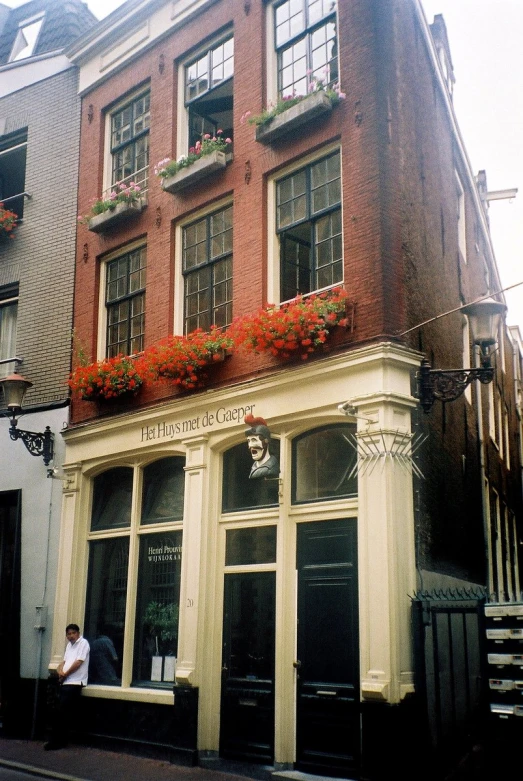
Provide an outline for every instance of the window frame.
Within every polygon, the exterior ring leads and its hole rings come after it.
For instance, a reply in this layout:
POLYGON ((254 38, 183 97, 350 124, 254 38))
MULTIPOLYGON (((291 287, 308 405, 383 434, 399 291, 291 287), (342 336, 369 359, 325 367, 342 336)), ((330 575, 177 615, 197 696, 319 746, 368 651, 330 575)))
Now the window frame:
MULTIPOLYGON (((267 259, 268 268, 267 283, 267 300, 280 304, 293 299, 283 299, 281 295, 281 245, 279 237, 283 231, 277 229, 277 184, 281 181, 305 168, 310 168, 316 163, 339 152, 340 160, 340 202, 341 242, 342 254, 341 261, 343 273, 340 281, 318 288, 312 288, 306 295, 319 292, 343 285, 345 277, 345 250, 343 238, 343 158, 341 146, 337 142, 326 146, 309 155, 302 157, 286 168, 272 175, 268 180, 267 259)), ((314 215, 315 219, 334 211, 338 206, 328 208, 314 215)))
MULTIPOLYGON (((173 333, 178 334, 185 334, 185 287, 183 269, 183 229, 189 225, 210 214, 218 211, 230 205, 233 206, 233 201, 229 195, 209 204, 205 207, 181 219, 175 225, 174 250, 175 254, 174 263, 174 302, 173 325, 173 333)), ((233 277, 234 275, 234 260, 233 262, 233 277)))
POLYGON ((3 315, 0 319, 0 359, 5 360, 12 357, 12 361, 4 363, 0 363, 0 377, 4 377, 16 370, 16 353, 17 337, 18 315, 19 293, 19 286, 17 282, 12 284, 0 287, 0 315, 4 308, 16 306, 14 317, 14 326, 12 330, 14 334, 12 346, 14 350, 12 355, 3 355, 4 352, 2 334, 2 325, 3 315))
MULTIPOLYGON (((109 263, 142 248, 147 251, 147 244, 145 240, 141 238, 101 258, 99 282, 99 303, 98 320, 99 326, 98 330, 97 349, 98 360, 102 360, 107 357, 108 343, 108 309, 106 304, 107 272, 109 263)), ((147 280, 143 289, 144 300, 143 315, 145 321, 146 315, 146 302, 147 280)), ((147 256, 146 254, 145 273, 147 277, 147 256)), ((142 338, 145 339, 145 323, 142 338)))
MULTIPOLYGON (((296 93, 294 92, 282 91, 280 81, 280 53, 297 44, 300 40, 305 40, 306 60, 306 74, 303 78, 307 80, 307 93, 310 78, 309 73, 313 72, 311 41, 312 37, 318 30, 334 21, 336 35, 337 49, 339 50, 339 35, 338 2, 335 0, 334 9, 326 13, 319 20, 309 23, 309 11, 308 0, 302 0, 302 12, 304 16, 304 25, 301 31, 289 36, 281 45, 277 44, 276 14, 278 8, 285 4, 288 0, 275 0, 269 7, 267 36, 270 46, 268 62, 272 61, 272 66, 268 72, 270 88, 267 103, 275 100, 284 95, 296 93)), ((340 72, 339 51, 336 55, 337 68, 335 76, 329 79, 328 84, 338 83, 340 79, 340 72)))
MULTIPOLYGON (((150 107, 151 85, 147 82, 132 91, 105 110, 104 169, 103 179, 104 185, 103 194, 108 195, 116 182, 113 178, 114 167, 113 163, 114 157, 113 152, 121 150, 138 139, 150 135, 151 113, 150 107), (112 139, 112 125, 113 117, 148 93, 149 96, 149 125, 127 142, 119 144, 113 148, 112 139)), ((139 179, 136 183, 142 187, 142 193, 146 193, 148 189, 148 183, 150 176, 150 145, 147 147, 147 163, 145 167, 144 182, 143 187, 139 179)), ((128 183, 135 181, 134 176, 139 171, 135 171, 121 181, 128 183)))
POLYGON ((18 26, 17 33, 9 56, 8 63, 18 62, 33 56, 38 43, 42 28, 45 15, 45 12, 41 12, 20 22, 18 26), (18 50, 16 54, 14 54, 18 42, 19 42, 24 30, 39 23, 39 26, 36 35, 32 43, 18 50), (31 49, 28 53, 20 56, 27 48, 31 49))
MULTIPOLYGON (((214 270, 220 262, 230 260, 231 274, 225 281, 230 290, 230 295, 224 306, 230 310, 230 316, 227 322, 217 327, 225 327, 231 324, 233 299, 232 295, 233 273, 233 230, 234 220, 231 218, 231 250, 220 254, 214 258, 211 257, 212 236, 210 230, 211 221, 213 217, 227 210, 233 211, 233 203, 231 202, 219 208, 210 211, 183 225, 181 234, 182 240, 182 268, 184 305, 183 309, 184 325, 183 333, 188 333, 200 327, 206 330, 216 324, 215 315, 218 308, 214 304, 214 294, 217 284, 214 279, 214 270), (210 322, 208 326, 203 326, 199 324, 194 328, 187 328, 189 318, 187 307, 189 295, 187 291, 187 281, 190 276, 205 269, 210 269, 211 279, 209 286, 210 292, 210 301, 209 310, 204 310, 210 312, 210 322), (206 249, 206 260, 189 269, 184 269, 185 243, 185 231, 194 225, 203 221, 207 223, 207 234, 205 239, 206 249)), ((198 312, 199 319, 202 313, 198 312)))
MULTIPOLYGON (((104 696, 110 691, 113 697, 122 698, 141 699, 142 692, 148 696, 152 692, 161 698, 168 695, 172 697, 173 680, 159 683, 149 681, 145 682, 135 678, 136 638, 140 631, 136 624, 137 612, 139 603, 140 559, 141 540, 147 536, 152 537, 161 534, 181 533, 181 554, 183 558, 184 518, 153 523, 142 522, 142 514, 144 498, 144 474, 146 469, 153 464, 169 458, 181 458, 186 463, 186 454, 176 451, 162 451, 139 463, 128 463, 121 461, 106 464, 87 477, 90 483, 90 496, 85 528, 86 560, 85 583, 83 593, 86 626, 89 619, 87 612, 91 599, 89 577, 89 567, 91 559, 91 543, 102 542, 106 540, 128 539, 128 560, 123 638, 123 650, 121 662, 121 682, 116 685, 92 684, 91 688, 94 692, 99 686, 103 686, 104 696), (132 495, 129 525, 92 530, 91 525, 94 491, 94 481, 103 474, 122 467, 132 470, 132 495)), ((180 587, 179 601, 181 593, 181 580, 180 587)))
MULTIPOLYGON (((22 221, 24 212, 24 200, 26 196, 27 149, 28 143, 28 136, 27 127, 10 133, 0 140, 0 202, 4 204, 7 208, 17 214, 18 220, 22 221), (14 156, 14 167, 18 166, 23 167, 23 171, 17 179, 23 183, 20 191, 2 198, 2 160, 9 156, 14 156), (23 162, 15 158, 21 155, 23 156, 23 162)), ((14 173, 7 171, 6 179, 12 181, 14 173)), ((7 187, 7 193, 12 188, 7 187)))
MULTIPOLYGON (((186 74, 187 68, 205 55, 210 53, 228 40, 232 39, 234 48, 234 29, 230 26, 219 35, 203 44, 186 57, 180 59, 178 66, 178 108, 177 113, 178 119, 177 128, 176 159, 188 153, 190 136, 189 125, 189 106, 195 103, 199 98, 212 92, 214 88, 209 88, 190 101, 186 103, 186 74)), ((234 64, 232 75, 221 81, 220 86, 230 80, 234 84, 234 64)), ((234 99, 234 86, 232 90, 234 99)))

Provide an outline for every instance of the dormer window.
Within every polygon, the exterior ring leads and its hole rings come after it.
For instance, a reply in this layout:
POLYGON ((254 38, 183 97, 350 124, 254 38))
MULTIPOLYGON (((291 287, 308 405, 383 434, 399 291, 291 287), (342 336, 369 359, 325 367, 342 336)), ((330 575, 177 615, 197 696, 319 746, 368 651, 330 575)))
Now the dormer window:
POLYGON ((39 34, 43 23, 44 13, 30 18, 21 22, 15 39, 9 60, 9 62, 18 61, 32 56, 34 53, 39 34))

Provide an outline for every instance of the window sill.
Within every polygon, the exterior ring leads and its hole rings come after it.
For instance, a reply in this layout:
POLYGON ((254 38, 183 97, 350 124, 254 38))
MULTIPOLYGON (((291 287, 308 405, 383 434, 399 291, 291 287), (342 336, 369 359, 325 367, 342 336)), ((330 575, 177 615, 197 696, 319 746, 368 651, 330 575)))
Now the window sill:
POLYGON ((167 192, 172 193, 176 193, 190 186, 217 171, 224 169, 227 164, 229 156, 223 151, 216 150, 210 154, 204 156, 189 166, 181 169, 175 175, 162 179, 162 189, 167 192))
POLYGON ((120 203, 113 209, 102 213, 90 219, 88 223, 88 230, 95 233, 102 233, 122 223, 139 215, 147 205, 146 200, 139 200, 138 202, 130 204, 126 203, 120 203))
POLYGON ((330 113, 333 106, 332 102, 324 91, 318 91, 306 97, 298 103, 275 117, 269 123, 256 127, 256 141, 265 144, 271 144, 293 132, 298 128, 310 122, 317 117, 330 113))

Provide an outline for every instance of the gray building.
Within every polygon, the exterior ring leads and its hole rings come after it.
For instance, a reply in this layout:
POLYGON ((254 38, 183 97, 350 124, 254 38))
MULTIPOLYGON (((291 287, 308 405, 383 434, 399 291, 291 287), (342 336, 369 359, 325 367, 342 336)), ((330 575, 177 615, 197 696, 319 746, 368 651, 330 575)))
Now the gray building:
POLYGON ((58 472, 64 456, 60 432, 68 421, 68 375, 70 363, 75 242, 79 124, 79 101, 77 95, 77 72, 63 53, 63 49, 97 20, 80 0, 35 0, 13 9, 0 5, 0 186, 1 218, 12 212, 18 217, 13 231, 0 230, 0 378, 17 372, 31 381, 18 429, 42 433, 48 425, 54 436, 54 458, 47 467, 42 456, 33 457, 21 440, 12 441, 3 397, 0 403, 0 489, 0 713, 3 729, 8 733, 34 734, 41 703, 41 683, 46 679, 55 588, 53 580, 57 564, 62 481, 48 478, 48 468, 58 472))

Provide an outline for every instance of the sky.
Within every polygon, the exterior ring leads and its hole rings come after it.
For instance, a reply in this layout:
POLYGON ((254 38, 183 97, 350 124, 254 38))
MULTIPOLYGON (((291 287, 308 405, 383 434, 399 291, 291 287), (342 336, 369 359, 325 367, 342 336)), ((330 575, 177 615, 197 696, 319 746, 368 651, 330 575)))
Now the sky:
MULTIPOLYGON (((491 201, 488 212, 494 249, 503 287, 522 284, 505 293, 508 306, 507 324, 519 326, 523 336, 523 44, 523 0, 421 0, 428 22, 432 22, 435 14, 442 14, 446 24, 456 80, 454 92, 454 107, 473 173, 486 170, 488 191, 518 188, 518 193, 513 200, 491 201)), ((122 4, 125 0, 87 0, 87 4, 97 18, 102 19, 122 4)), ((17 6, 22 0, 2 0, 6 5, 17 6)))

